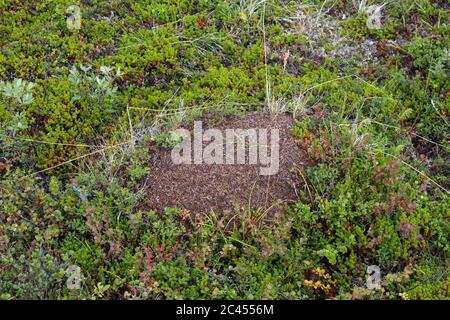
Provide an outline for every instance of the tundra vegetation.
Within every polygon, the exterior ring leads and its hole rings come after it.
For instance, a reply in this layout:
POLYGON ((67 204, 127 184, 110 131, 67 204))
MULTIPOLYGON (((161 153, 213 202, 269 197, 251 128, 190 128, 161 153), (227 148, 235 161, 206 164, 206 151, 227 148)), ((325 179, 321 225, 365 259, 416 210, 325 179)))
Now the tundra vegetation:
POLYGON ((59 0, 27 1, 10 0, 0 2, 0 299, 445 299, 449 298, 449 122, 449 3, 443 0, 362 1, 350 0, 219 0, 85 1, 59 0), (297 169, 298 200, 270 218, 248 207, 231 212, 189 212, 181 208, 165 208, 164 213, 142 206, 149 183, 149 161, 153 143, 163 147, 173 143, 168 132, 212 112, 223 116, 248 112, 288 113, 296 119, 292 134, 307 157, 307 165, 297 169), (366 286, 367 266, 378 265, 383 275, 379 288, 370 290, 366 286), (380 28, 370 27, 368 6, 383 5, 380 28), (79 288, 66 285, 74 265, 80 268, 79 288), (72 4, 80 7, 81 28, 74 27, 72 4))

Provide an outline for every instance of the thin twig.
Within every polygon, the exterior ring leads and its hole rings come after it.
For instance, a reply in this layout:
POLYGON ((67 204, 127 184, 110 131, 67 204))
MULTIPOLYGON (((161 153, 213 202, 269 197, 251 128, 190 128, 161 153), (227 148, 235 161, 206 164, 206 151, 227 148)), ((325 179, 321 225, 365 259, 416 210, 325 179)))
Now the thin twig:
POLYGON ((56 168, 73 162, 87 157, 104 151, 108 149, 116 148, 129 143, 130 142, 124 142, 126 143, 122 143, 115 145, 111 146, 107 146, 99 150, 94 151, 77 157, 63 162, 53 166, 38 171, 24 176, 19 179, 24 179, 31 176, 48 171, 56 168))

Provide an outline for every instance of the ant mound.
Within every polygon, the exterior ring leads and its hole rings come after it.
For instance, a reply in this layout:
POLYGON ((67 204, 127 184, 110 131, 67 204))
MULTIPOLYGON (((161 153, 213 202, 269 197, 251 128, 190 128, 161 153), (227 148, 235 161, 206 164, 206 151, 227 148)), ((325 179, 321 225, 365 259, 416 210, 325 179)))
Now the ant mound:
POLYGON ((304 155, 290 132, 294 124, 292 117, 286 114, 277 115, 259 112, 250 112, 243 115, 227 116, 218 123, 212 118, 207 118, 200 122, 196 122, 188 128, 184 129, 183 142, 171 149, 152 145, 152 157, 150 165, 149 184, 145 207, 163 212, 165 207, 174 207, 181 208, 193 213, 223 212, 237 210, 263 210, 267 212, 273 209, 282 210, 285 204, 294 202, 299 199, 297 195, 298 183, 296 170, 304 165, 304 155))

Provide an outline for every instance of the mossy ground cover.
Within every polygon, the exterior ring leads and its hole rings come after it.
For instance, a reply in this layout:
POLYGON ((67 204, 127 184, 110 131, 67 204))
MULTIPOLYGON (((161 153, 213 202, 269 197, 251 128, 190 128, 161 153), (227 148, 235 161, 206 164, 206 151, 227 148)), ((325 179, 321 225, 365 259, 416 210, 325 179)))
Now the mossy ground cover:
POLYGON ((217 1, 82 1, 75 3, 81 11, 81 29, 68 29, 66 11, 73 1, 57 0, 49 1, 4 1, 0 3, 0 290, 1 299, 123 299, 230 298, 315 299, 446 299, 449 295, 449 110, 449 9, 447 1, 410 0, 400 1, 367 1, 366 6, 384 4, 380 29, 369 28, 362 1, 327 0, 293 1, 271 0, 217 1), (193 214, 179 208, 166 208, 163 214, 141 206, 148 191, 151 150, 148 145, 167 143, 167 132, 212 111, 224 115, 256 111, 287 113, 297 121, 292 132, 308 164, 296 172, 299 180, 296 203, 287 205, 283 213, 264 221, 257 210, 193 214), (380 289, 370 290, 364 285, 368 265, 379 265, 383 278, 380 289), (74 264, 82 270, 79 290, 67 288, 68 268, 74 264))

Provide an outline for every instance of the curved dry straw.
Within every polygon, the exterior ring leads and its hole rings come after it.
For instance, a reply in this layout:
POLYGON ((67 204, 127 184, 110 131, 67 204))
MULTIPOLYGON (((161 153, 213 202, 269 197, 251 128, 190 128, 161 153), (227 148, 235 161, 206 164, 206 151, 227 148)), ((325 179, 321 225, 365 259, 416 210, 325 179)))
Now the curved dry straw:
POLYGON ((74 158, 64 161, 55 165, 24 176, 20 178, 20 180, 24 179, 28 177, 52 170, 61 166, 71 163, 75 161, 80 160, 85 158, 105 151, 106 150, 119 147, 131 143, 129 142, 130 141, 110 146, 106 146, 99 150, 94 151, 74 158))

